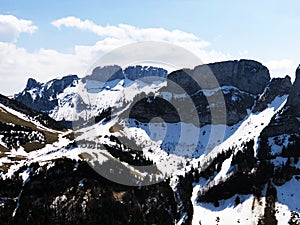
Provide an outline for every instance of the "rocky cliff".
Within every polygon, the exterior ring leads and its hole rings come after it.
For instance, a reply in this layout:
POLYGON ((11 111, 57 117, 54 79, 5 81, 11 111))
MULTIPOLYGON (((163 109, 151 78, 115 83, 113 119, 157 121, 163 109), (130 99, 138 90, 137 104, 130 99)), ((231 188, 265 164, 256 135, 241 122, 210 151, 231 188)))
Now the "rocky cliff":
POLYGON ((75 75, 70 75, 64 77, 60 79, 55 79, 48 82, 44 84, 40 83, 33 79, 29 78, 25 89, 21 93, 14 95, 14 99, 21 102, 26 105, 35 110, 44 112, 48 113, 55 108, 58 104, 58 95, 62 93, 66 88, 76 84, 79 78, 75 75))

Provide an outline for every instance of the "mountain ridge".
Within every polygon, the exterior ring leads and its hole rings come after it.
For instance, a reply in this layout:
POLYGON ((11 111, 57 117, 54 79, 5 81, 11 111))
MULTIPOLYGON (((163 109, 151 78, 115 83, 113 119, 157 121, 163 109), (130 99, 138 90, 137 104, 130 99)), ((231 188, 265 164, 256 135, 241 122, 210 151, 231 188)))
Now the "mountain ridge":
MULTIPOLYGON (((236 224, 300 224, 300 208, 291 199, 291 194, 296 199, 300 198, 297 188, 300 188, 300 153, 299 108, 300 98, 299 91, 300 65, 296 71, 296 81, 292 84, 289 76, 271 79, 268 69, 260 63, 252 60, 235 60, 197 66, 191 70, 184 69, 175 71, 167 75, 165 71, 152 67, 129 67, 126 77, 118 66, 114 66, 95 69, 87 78, 70 77, 59 89, 48 87, 56 96, 46 94, 44 100, 57 103, 47 113, 55 119, 62 121, 69 117, 73 129, 62 132, 56 142, 46 147, 24 154, 25 160, 15 162, 17 166, 7 168, 7 173, 1 173, 7 180, 1 180, 0 199, 3 203, 5 211, 0 212, 0 221, 8 222, 7 217, 16 224, 21 224, 23 217, 27 218, 26 224, 41 224, 45 222, 70 224, 95 223, 104 219, 106 225, 112 221, 116 224, 236 224), (95 217, 96 210, 106 210, 103 206, 104 201, 110 205, 112 210, 121 209, 126 213, 95 217), (116 185, 106 179, 114 179, 120 182, 122 177, 138 188, 134 189, 116 185), (30 211, 35 212, 51 213, 51 218, 39 215, 36 222, 30 215, 30 211), (216 87, 214 82, 209 80, 210 72, 208 68, 212 71, 221 87, 216 87), (91 167, 99 174, 89 177, 86 172, 91 167), (142 214, 143 222, 136 217, 130 218, 138 212, 142 214), (14 182, 15 188, 10 194, 6 190, 14 182), (196 110, 189 108, 189 97, 196 110), (52 186, 51 192, 46 187, 48 181, 52 186), (139 187, 145 181, 152 185, 139 187), (61 174, 65 181, 52 174, 61 174), (82 87, 87 88, 86 92, 79 92, 82 87), (140 166, 150 166, 150 171, 140 166), (94 164, 101 165, 98 171, 94 164), (74 173, 76 178, 68 180, 74 173), (45 187, 44 198, 41 187, 45 187), (70 215, 70 221, 63 214, 70 215), (94 79, 103 74, 104 78, 94 79), (78 215, 73 214, 76 207, 78 215), (168 199, 165 203, 162 196, 168 199), (215 116, 212 112, 220 112, 215 116), (19 192, 19 197, 13 200, 19 192), (220 101, 219 95, 224 96, 220 101), (116 160, 121 163, 113 164, 116 160), (139 79, 149 77, 153 79, 139 79), (60 191, 53 191, 57 187, 60 191), (3 201, 2 196, 8 199, 3 201), (102 195, 97 197, 99 191, 102 195), (176 89, 177 84, 181 89, 176 89)), ((15 95, 21 101, 23 96, 31 96, 30 105, 35 101, 30 93, 33 89, 46 90, 50 83, 42 84, 31 79, 22 93, 15 95)), ((1 160, 9 160, 5 153, 1 160)), ((24 104, 30 98, 23 98, 24 104)))

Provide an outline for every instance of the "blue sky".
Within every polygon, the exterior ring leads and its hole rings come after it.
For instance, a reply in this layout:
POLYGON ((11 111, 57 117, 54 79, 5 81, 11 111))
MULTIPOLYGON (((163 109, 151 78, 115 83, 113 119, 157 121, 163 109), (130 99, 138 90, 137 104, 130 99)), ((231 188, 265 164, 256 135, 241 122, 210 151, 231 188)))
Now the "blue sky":
POLYGON ((27 77, 33 77, 42 81, 72 73, 82 74, 85 69, 95 58, 117 47, 137 41, 152 40, 157 41, 161 40, 180 45, 195 53, 205 62, 210 62, 231 59, 250 58, 261 62, 269 67, 272 76, 276 77, 288 74, 293 77, 295 69, 299 63, 300 47, 298 43, 300 35, 300 13, 299 15, 300 1, 294 0, 281 1, 275 0, 264 1, 212 0, 160 0, 144 1, 130 0, 126 1, 62 0, 43 1, 39 0, 0 0, 0 42, 0 93, 11 94, 20 91, 25 85, 27 77))

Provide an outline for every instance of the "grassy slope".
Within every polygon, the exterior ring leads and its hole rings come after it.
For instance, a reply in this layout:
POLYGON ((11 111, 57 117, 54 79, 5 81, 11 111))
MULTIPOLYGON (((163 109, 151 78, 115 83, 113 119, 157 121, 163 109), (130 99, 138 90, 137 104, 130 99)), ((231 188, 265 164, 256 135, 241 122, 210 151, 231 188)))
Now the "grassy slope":
MULTIPOLYGON (((32 130, 42 132, 45 136, 46 140, 46 144, 51 144, 57 141, 59 132, 55 131, 51 132, 49 130, 43 129, 39 127, 33 123, 20 118, 6 111, 5 109, 1 108, 0 109, 0 122, 8 123, 12 123, 14 124, 23 126, 31 128, 32 130)), ((37 143, 28 143, 23 146, 26 151, 30 151, 39 149, 45 146, 45 144, 37 143)))

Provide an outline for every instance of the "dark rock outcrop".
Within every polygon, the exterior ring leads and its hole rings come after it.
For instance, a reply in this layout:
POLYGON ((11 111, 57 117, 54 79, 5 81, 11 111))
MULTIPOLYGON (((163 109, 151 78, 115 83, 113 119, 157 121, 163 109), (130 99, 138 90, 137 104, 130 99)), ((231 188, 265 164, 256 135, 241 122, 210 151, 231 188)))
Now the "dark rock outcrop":
POLYGON ((87 79, 92 80, 100 81, 102 82, 106 82, 118 79, 125 79, 123 71, 121 67, 116 65, 109 65, 111 66, 97 67, 93 70, 91 75, 89 75, 84 78, 83 77, 83 81, 87 79))
POLYGON ((263 137, 272 137, 283 134, 298 134, 300 133, 299 129, 300 125, 298 118, 300 115, 300 67, 298 67, 296 71, 296 79, 290 91, 289 98, 288 96, 287 102, 283 108, 273 117, 270 123, 263 131, 261 135, 263 137))
POLYGON ((131 80, 134 80, 147 77, 157 77, 166 78, 167 76, 167 72, 165 69, 149 66, 143 66, 137 65, 139 66, 131 66, 127 67, 124 71, 126 77, 131 80))
MULTIPOLYGON (((218 112, 213 114, 215 124, 225 123, 229 125, 235 124, 243 119, 247 114, 247 110, 250 110, 253 106, 257 95, 263 92, 270 80, 270 75, 268 69, 260 63, 252 60, 242 60, 238 61, 229 61, 197 66, 193 70, 187 69, 178 70, 173 72, 168 75, 168 86, 161 91, 177 94, 185 94, 191 97, 197 110, 199 117, 200 125, 210 124, 212 120, 211 112, 218 112), (211 90, 212 94, 206 94, 205 90, 211 90)), ((288 84, 288 79, 283 81, 283 93, 288 84)), ((194 121, 189 121, 197 124, 197 118, 194 118, 194 121)), ((183 105, 182 109, 186 111, 183 103, 177 104, 178 105, 183 105)), ((178 112, 184 117, 184 113, 178 112)))
POLYGON ((296 78, 291 91, 286 105, 289 107, 292 107, 295 114, 295 116, 300 116, 300 64, 296 71, 296 78))
POLYGON ((260 97, 256 103, 255 107, 253 109, 253 113, 258 112, 263 110, 267 108, 270 103, 278 96, 288 95, 289 94, 291 90, 293 85, 292 86, 291 80, 289 76, 284 77, 286 78, 273 78, 269 84, 268 85, 264 92, 260 97))
POLYGON ((135 66, 130 66, 126 68, 123 71, 120 66, 114 65, 109 65, 111 66, 97 67, 93 70, 91 75, 86 76, 83 80, 83 81, 88 80, 94 80, 104 82, 112 81, 114 80, 127 78, 133 81, 138 79, 150 77, 166 78, 167 76, 167 71, 164 69, 156 67, 148 66, 143 66, 139 65, 135 66))
POLYGON ((58 95, 64 91, 68 87, 75 84, 73 83, 79 79, 77 75, 70 75, 64 77, 60 79, 55 79, 48 82, 44 84, 38 82, 31 78, 29 78, 25 89, 21 93, 14 95, 14 99, 22 103, 35 110, 43 112, 48 113, 55 108, 58 104, 58 95))
POLYGON ((33 88, 39 88, 41 87, 41 83, 37 82, 35 79, 31 78, 29 78, 27 82, 27 84, 25 90, 29 90, 33 88))
POLYGON ((200 83, 201 89, 211 89, 216 88, 220 86, 232 86, 236 87, 240 90, 255 95, 262 93, 270 80, 270 75, 268 69, 260 63, 252 60, 238 60, 233 61, 228 61, 209 64, 205 65, 201 65, 196 67, 192 70, 179 70, 171 73, 168 77, 169 79, 177 84, 185 90, 190 89, 191 91, 200 90, 196 85, 200 83), (193 79, 198 82, 192 82, 193 79))
MULTIPOLYGON (((201 91, 189 96, 187 95, 180 98, 173 97, 168 101, 164 100, 162 95, 161 98, 159 95, 154 98, 148 97, 143 93, 139 95, 140 100, 134 101, 134 105, 128 108, 131 110, 129 116, 141 122, 149 122, 152 118, 157 117, 163 118, 165 122, 174 123, 181 122, 192 123, 197 126, 201 126, 212 123, 212 110, 214 110, 214 124, 221 124, 225 123, 229 125, 235 124, 244 118, 247 114, 247 110, 250 110, 254 104, 255 96, 239 90, 235 88, 225 88, 217 91, 211 96, 207 96, 205 92, 201 91), (192 117, 194 110, 197 110, 198 117, 192 117), (192 108, 187 98, 191 97, 193 102, 192 108), (215 95, 223 96, 220 98, 215 95), (144 94, 146 97, 140 97, 144 94)), ((163 89, 164 92, 170 90, 166 89, 163 89)))

